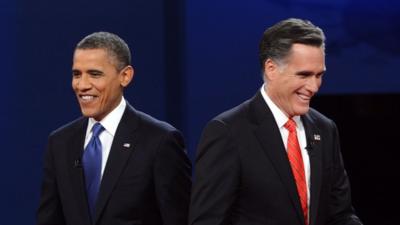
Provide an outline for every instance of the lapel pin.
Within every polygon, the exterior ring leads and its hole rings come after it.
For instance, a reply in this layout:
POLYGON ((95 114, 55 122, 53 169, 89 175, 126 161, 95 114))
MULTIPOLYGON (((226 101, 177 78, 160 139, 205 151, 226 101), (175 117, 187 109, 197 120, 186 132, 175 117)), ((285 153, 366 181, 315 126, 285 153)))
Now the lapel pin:
POLYGON ((321 139, 320 135, 318 134, 314 134, 314 140, 316 141, 320 141, 321 139))
POLYGON ((123 147, 128 148, 130 148, 131 144, 129 143, 125 143, 124 142, 123 147))

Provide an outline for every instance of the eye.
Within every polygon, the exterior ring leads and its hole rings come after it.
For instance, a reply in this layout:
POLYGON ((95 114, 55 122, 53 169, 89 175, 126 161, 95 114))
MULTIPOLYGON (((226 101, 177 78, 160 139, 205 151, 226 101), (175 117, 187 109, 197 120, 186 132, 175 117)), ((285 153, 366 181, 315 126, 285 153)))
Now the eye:
POLYGON ((311 76, 308 74, 296 74, 296 76, 300 79, 306 79, 311 76))
POLYGON ((317 74, 316 77, 316 78, 321 79, 323 77, 324 73, 319 73, 321 74, 317 74))
POLYGON ((77 70, 73 70, 72 73, 73 78, 79 78, 80 77, 82 73, 81 72, 77 70))
POLYGON ((305 79, 313 75, 314 74, 310 71, 300 71, 295 74, 302 79, 305 79))
POLYGON ((104 75, 105 74, 101 71, 97 70, 91 70, 87 72, 91 75, 90 76, 97 78, 95 77, 100 77, 104 75))
POLYGON ((303 74, 298 74, 298 75, 301 79, 305 79, 309 77, 311 75, 303 74))

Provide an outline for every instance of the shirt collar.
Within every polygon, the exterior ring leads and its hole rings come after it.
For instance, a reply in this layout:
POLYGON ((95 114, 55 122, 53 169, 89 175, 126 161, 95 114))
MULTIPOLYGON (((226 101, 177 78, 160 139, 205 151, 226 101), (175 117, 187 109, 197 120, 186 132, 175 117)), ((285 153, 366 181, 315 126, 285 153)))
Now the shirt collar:
MULTIPOLYGON (((265 84, 263 84, 260 90, 263 98, 267 104, 272 113, 277 124, 279 128, 282 128, 288 120, 289 119, 278 107, 271 99, 268 95, 265 90, 265 84)), ((302 122, 301 121, 300 116, 295 116, 291 118, 296 122, 297 126, 297 127, 302 126, 302 122)))
POLYGON ((93 118, 89 118, 88 123, 87 135, 90 133, 93 126, 96 122, 100 122, 100 124, 104 127, 107 132, 113 136, 115 135, 116 131, 117 128, 124 112, 126 107, 126 100, 122 96, 121 101, 117 107, 112 110, 109 114, 100 121, 97 121, 93 118))

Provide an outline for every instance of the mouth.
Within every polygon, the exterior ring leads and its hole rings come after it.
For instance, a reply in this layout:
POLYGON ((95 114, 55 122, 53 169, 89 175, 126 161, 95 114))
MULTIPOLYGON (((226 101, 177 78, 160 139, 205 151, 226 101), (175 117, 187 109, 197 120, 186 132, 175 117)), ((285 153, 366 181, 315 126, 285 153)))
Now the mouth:
POLYGON ((305 94, 301 93, 296 93, 298 97, 301 101, 309 103, 308 102, 310 101, 312 97, 312 95, 305 94))
POLYGON ((80 102, 85 103, 90 103, 94 101, 99 97, 95 95, 78 95, 78 98, 80 102))

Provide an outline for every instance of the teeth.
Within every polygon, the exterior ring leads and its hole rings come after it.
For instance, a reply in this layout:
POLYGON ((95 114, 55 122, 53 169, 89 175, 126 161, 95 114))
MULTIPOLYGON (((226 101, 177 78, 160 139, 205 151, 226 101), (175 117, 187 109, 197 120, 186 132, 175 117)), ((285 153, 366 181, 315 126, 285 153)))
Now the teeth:
POLYGON ((91 100, 95 97, 93 96, 85 95, 80 97, 84 100, 91 100))
POLYGON ((310 97, 307 96, 302 94, 297 95, 302 99, 305 100, 310 100, 310 97))

